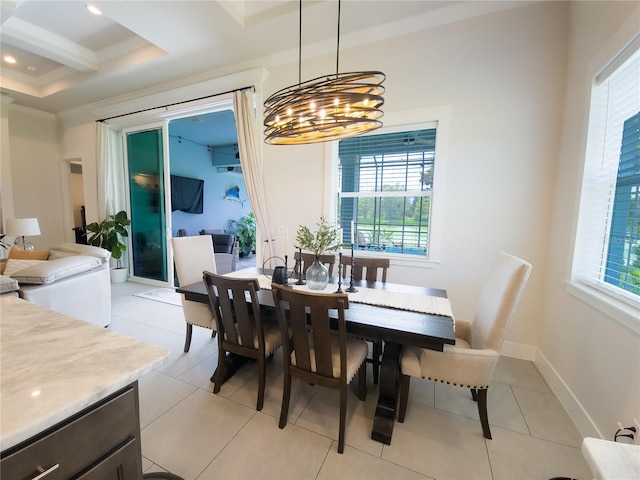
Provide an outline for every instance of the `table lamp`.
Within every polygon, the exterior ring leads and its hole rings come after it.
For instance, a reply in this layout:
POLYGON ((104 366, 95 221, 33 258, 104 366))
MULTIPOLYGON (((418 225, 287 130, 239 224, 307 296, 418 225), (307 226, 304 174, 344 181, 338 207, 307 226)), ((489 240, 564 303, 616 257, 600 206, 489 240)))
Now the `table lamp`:
POLYGON ((37 218, 12 218, 6 220, 6 233, 7 235, 16 237, 14 244, 20 248, 31 251, 35 249, 34 245, 25 240, 26 236, 40 235, 41 234, 37 218))

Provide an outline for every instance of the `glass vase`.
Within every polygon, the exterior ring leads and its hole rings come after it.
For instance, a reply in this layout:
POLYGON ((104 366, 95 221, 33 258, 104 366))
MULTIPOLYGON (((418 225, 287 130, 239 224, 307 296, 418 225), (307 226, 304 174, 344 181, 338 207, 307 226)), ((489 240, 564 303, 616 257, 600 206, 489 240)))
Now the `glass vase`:
POLYGON ((320 261, 320 257, 316 256, 315 260, 313 262, 307 269, 305 275, 306 281, 308 286, 310 290, 323 290, 327 286, 329 279, 329 275, 327 267, 320 261))

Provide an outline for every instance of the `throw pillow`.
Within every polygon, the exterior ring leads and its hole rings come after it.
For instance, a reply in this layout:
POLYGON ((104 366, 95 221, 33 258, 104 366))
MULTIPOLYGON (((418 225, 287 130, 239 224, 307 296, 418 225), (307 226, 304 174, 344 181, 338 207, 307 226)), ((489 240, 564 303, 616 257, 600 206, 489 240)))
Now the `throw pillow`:
POLYGON ((35 250, 31 251, 20 249, 21 248, 12 247, 7 258, 12 259, 35 260, 47 260, 49 255, 49 250, 35 250))
POLYGON ((46 262, 46 260, 34 260, 14 259, 10 258, 6 263, 5 269, 3 274, 10 277, 24 269, 30 266, 46 262))
POLYGON ((19 289, 19 285, 16 280, 4 275, 0 275, 0 293, 4 293, 16 291, 19 289))

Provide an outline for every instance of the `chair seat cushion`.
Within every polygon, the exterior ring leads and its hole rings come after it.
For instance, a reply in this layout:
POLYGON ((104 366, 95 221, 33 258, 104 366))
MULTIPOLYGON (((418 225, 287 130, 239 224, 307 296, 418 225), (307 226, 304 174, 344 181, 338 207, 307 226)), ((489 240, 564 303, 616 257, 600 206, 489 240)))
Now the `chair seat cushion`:
MULTIPOLYGON (((423 349, 418 347, 408 346, 403 346, 401 358, 401 372, 405 375, 419 377, 423 377, 420 361, 423 353, 423 349)), ((462 349, 471 349, 470 344, 462 338, 456 337, 455 347, 462 349)), ((445 345, 444 349, 451 348, 449 345, 445 345)), ((442 353, 434 351, 433 353, 437 354, 442 353)))
MULTIPOLYGON (((368 353, 368 347, 367 342, 348 336, 346 341, 347 359, 347 373, 346 378, 348 383, 353 378, 361 364, 365 361, 368 353)), ((339 337, 337 331, 331 335, 333 378, 340 378, 340 358, 339 337)), ((311 370, 316 372, 315 357, 312 346, 310 351, 311 363, 311 370)), ((295 352, 293 352, 291 359, 292 365, 296 366, 295 352)), ((312 332, 309 335, 311 346, 313 342, 312 332)))
MULTIPOLYGON (((269 354, 276 350, 280 346, 282 345, 281 334, 280 329, 278 324, 269 320, 265 320, 263 323, 263 327, 265 347, 265 353, 269 354)), ((254 332, 253 336, 254 346, 257 350, 259 346, 257 334, 254 332)), ((238 332, 238 340, 242 345, 241 339, 238 332)), ((236 328, 237 330, 237 323, 236 328)))
POLYGON ((413 347, 404 347, 401 358, 401 372, 405 375, 420 377, 469 388, 488 388, 500 353, 492 349, 472 349, 467 341, 457 338, 455 346, 445 345, 443 352, 413 347))

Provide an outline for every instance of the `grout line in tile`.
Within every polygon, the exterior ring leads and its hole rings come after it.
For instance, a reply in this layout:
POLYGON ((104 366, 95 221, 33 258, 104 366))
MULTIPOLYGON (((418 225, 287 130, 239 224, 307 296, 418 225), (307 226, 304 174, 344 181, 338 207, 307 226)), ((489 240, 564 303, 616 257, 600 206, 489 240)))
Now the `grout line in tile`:
POLYGON ((220 455, 248 424, 259 412, 255 410, 253 413, 241 427, 237 431, 229 440, 225 445, 211 460, 202 470, 198 475, 196 475, 195 479, 198 480, 203 473, 216 459, 220 455))

